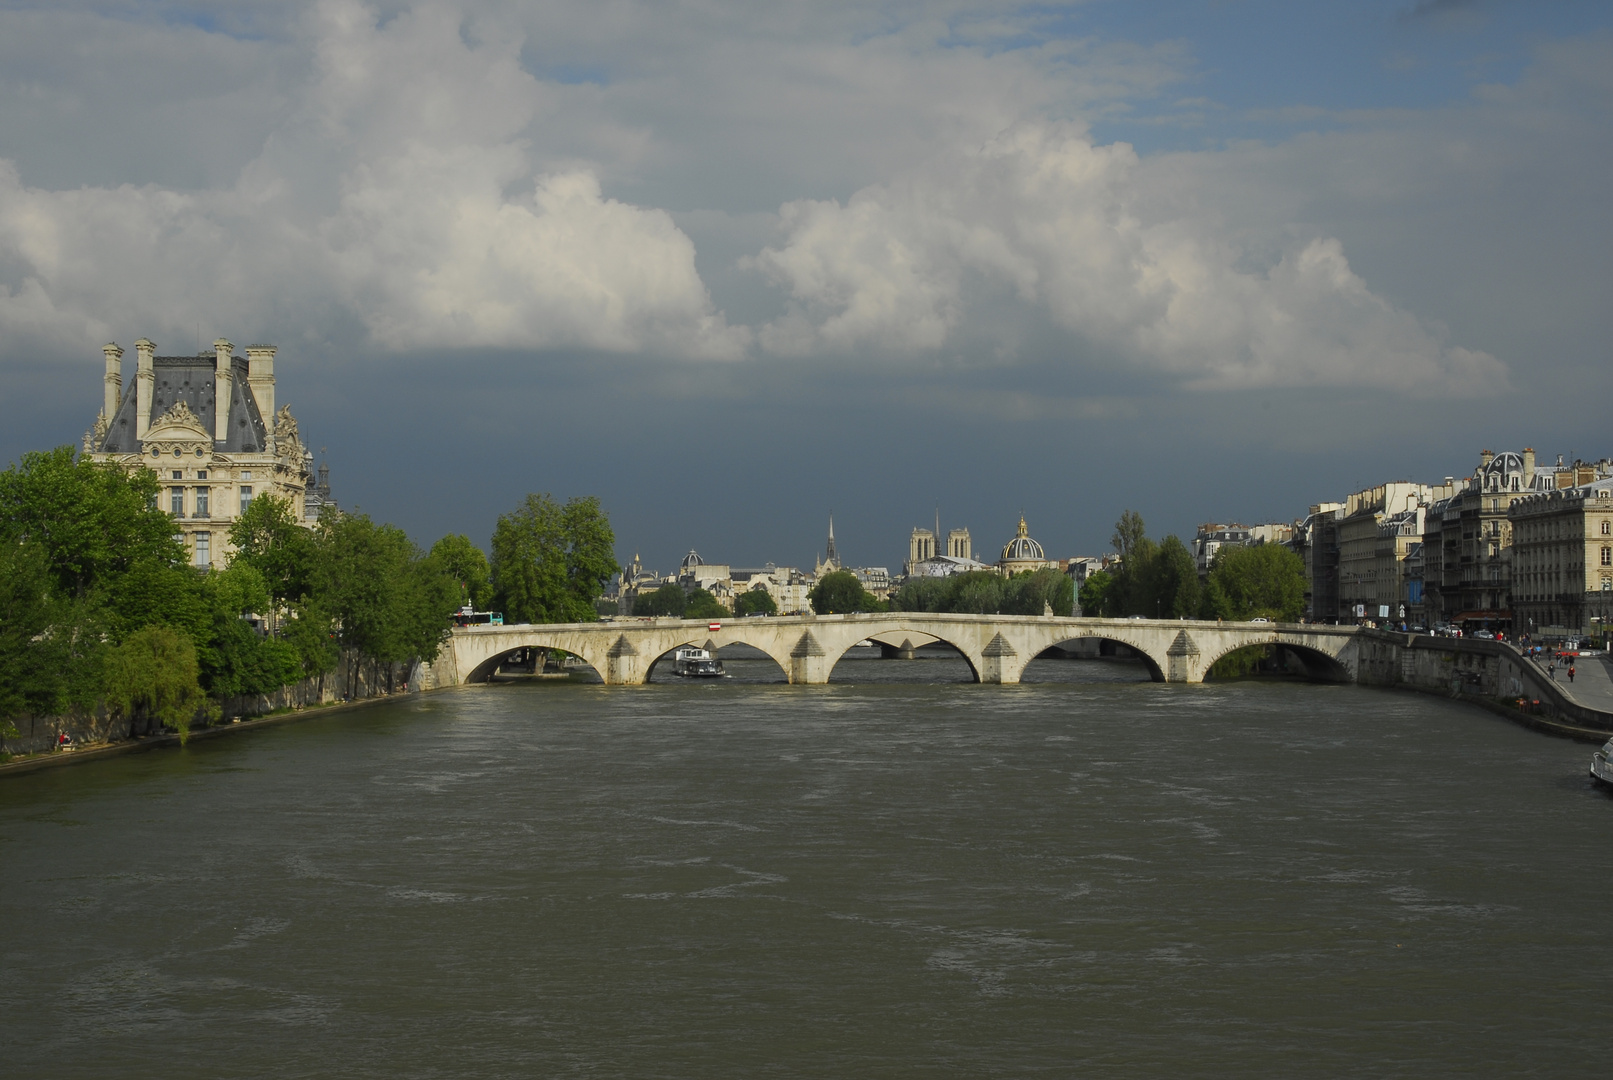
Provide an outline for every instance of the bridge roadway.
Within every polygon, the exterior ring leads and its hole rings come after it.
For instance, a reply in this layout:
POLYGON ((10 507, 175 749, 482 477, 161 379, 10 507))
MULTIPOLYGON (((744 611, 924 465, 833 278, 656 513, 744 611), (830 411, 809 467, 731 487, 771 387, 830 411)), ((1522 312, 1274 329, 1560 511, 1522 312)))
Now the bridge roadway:
POLYGON ((743 642, 774 658, 792 684, 824 684, 842 654, 866 638, 886 646, 887 655, 911 657, 913 648, 938 641, 954 647, 969 662, 978 683, 1017 684, 1028 662, 1050 647, 1084 639, 1110 640, 1137 650, 1149 665, 1156 681, 1198 683, 1216 660, 1243 645, 1278 644, 1308 676, 1333 681, 1354 681, 1359 671, 1359 635, 1356 627, 1263 623, 1224 623, 1189 620, 1104 619, 897 612, 893 613, 724 619, 717 628, 703 621, 668 618, 621 619, 591 623, 478 626, 455 629, 450 643, 458 682, 486 682, 509 654, 527 647, 562 650, 582 658, 596 669, 608 685, 644 684, 655 661, 685 644, 714 649, 743 642))

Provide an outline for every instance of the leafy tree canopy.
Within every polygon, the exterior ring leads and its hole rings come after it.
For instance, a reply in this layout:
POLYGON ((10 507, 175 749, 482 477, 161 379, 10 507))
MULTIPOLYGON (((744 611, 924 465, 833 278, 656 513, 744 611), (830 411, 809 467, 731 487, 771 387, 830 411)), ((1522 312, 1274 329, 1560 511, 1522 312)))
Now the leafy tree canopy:
POLYGON ((546 494, 529 494, 518 509, 499 518, 492 537, 492 580, 496 603, 503 609, 507 621, 540 623, 592 621, 598 617, 593 604, 612 575, 621 569, 613 556, 614 534, 597 498, 574 498, 561 506, 546 494))
POLYGON ((175 540, 173 518, 154 508, 159 484, 154 474, 144 468, 130 473, 114 465, 102 465, 76 456, 71 445, 23 455, 20 463, 0 474, 0 536, 13 542, 31 542, 42 552, 57 595, 83 599, 136 564, 171 565, 184 561, 183 547, 175 540))
POLYGON ((216 715, 218 707, 209 702, 198 681, 199 666, 195 650, 188 636, 170 627, 153 626, 137 631, 111 652, 107 660, 105 688, 107 702, 116 713, 134 718, 145 718, 179 732, 182 743, 188 735, 193 720, 199 716, 216 715))
POLYGON ((461 606, 469 603, 475 610, 486 610, 493 597, 488 560, 484 553, 462 534, 449 534, 438 540, 431 549, 429 556, 441 570, 459 585, 461 606))
POLYGON ((856 576, 848 571, 841 570, 826 574, 807 595, 814 612, 818 614, 873 612, 885 610, 886 606, 868 593, 856 576))
POLYGON ((1287 547, 1278 543, 1251 546, 1224 546, 1217 551, 1210 568, 1201 610, 1203 617, 1242 620, 1259 616, 1286 622, 1298 621, 1304 610, 1305 577, 1303 559, 1287 547))
POLYGON ((734 615, 740 617, 751 615, 777 615, 779 610, 776 601, 765 588, 758 586, 736 596, 734 602, 734 615))
POLYGON ((702 588, 696 588, 690 592, 683 614, 686 619, 719 619, 729 615, 728 610, 708 591, 702 588))
POLYGON ((665 617, 683 617, 687 606, 688 597, 682 587, 674 583, 669 583, 649 593, 640 593, 635 599, 632 612, 636 616, 665 617))

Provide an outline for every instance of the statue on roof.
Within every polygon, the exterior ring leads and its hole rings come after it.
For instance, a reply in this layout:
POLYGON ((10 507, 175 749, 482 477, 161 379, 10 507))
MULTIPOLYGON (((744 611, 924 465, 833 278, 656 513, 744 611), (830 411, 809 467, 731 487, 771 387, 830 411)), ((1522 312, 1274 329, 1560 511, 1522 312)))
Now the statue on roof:
POLYGON ((272 435, 273 439, 273 448, 280 457, 296 462, 301 467, 306 453, 300 443, 297 423, 291 413, 289 405, 282 405, 276 412, 272 435))
POLYGON ((83 441, 83 448, 85 453, 93 452, 104 443, 109 429, 109 421, 104 409, 99 413, 93 428, 85 433, 83 441))
POLYGON ((184 399, 180 399, 168 410, 158 422, 160 424, 181 424, 196 427, 203 427, 200 418, 193 413, 184 399))

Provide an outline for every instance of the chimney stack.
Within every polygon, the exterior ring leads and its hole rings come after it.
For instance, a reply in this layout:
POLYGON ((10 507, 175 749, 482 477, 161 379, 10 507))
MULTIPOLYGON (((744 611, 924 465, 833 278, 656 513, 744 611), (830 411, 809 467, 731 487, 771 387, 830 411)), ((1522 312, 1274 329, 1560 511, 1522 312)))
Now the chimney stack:
POLYGON ((1481 469, 1488 466, 1492 461, 1494 456, 1492 451, 1486 449, 1481 451, 1481 469))
POLYGON ((155 344, 148 339, 142 338, 134 343, 137 350, 137 364, 136 379, 137 401, 136 436, 137 440, 144 440, 150 425, 154 385, 154 360, 155 344))
POLYGON ((246 350, 249 366, 249 385, 260 415, 271 432, 274 424, 275 392, 274 359, 278 349, 268 345, 249 345, 246 350))
POLYGON ((214 437, 216 441, 224 441, 228 435, 229 416, 232 399, 233 376, 232 357, 233 344, 226 339, 220 338, 213 343, 216 355, 215 386, 215 428, 214 437))
POLYGON ((1533 448, 1527 446, 1523 451, 1524 486, 1529 487, 1532 483, 1535 470, 1535 452, 1533 448))
POLYGON ((109 343, 102 348, 105 358, 104 397, 103 414, 109 425, 112 420, 121 400, 122 377, 121 372, 121 359, 125 351, 115 343, 109 343))

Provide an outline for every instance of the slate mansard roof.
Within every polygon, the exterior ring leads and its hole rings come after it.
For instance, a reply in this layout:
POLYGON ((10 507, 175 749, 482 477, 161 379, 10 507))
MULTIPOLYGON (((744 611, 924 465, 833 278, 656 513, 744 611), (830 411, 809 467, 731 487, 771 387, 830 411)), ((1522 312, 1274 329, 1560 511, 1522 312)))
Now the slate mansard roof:
MULTIPOLYGON (((156 356, 153 362, 154 380, 150 418, 153 425, 181 400, 209 431, 215 431, 216 385, 216 354, 207 353, 196 356, 156 356)), ((215 442, 215 451, 227 453, 254 453, 266 450, 268 431, 247 382, 249 371, 247 360, 232 356, 231 400, 227 403, 229 422, 227 439, 215 442)), ((140 453, 142 448, 137 437, 137 378, 130 380, 99 451, 107 453, 140 453)))

